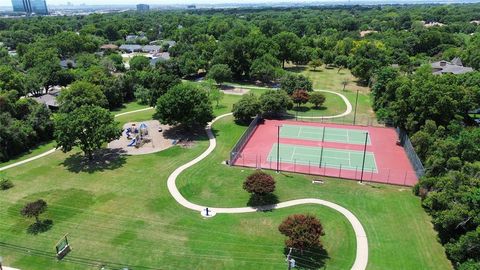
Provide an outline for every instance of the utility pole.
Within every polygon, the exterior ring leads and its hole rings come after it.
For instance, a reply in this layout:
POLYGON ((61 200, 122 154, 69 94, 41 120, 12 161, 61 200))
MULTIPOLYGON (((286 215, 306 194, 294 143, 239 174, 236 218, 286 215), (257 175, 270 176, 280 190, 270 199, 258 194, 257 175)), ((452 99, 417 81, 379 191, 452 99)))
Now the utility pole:
POLYGON ((366 155, 366 151, 368 139, 368 132, 366 132, 365 135, 365 140, 364 149, 362 165, 361 176, 360 183, 364 183, 363 182, 364 167, 365 163, 366 155))
POLYGON ((279 156, 280 152, 280 131, 281 125, 277 125, 277 160, 276 173, 279 173, 279 160, 280 154, 279 156))
POLYGON ((356 115, 358 100, 359 90, 357 90, 356 95, 355 106, 354 110, 354 114, 353 125, 355 125, 356 121, 356 115))
POLYGON ((289 252, 287 255, 287 259, 286 259, 288 267, 288 270, 291 270, 292 267, 295 267, 295 262, 292 258, 291 260, 292 247, 291 249, 290 247, 289 252))

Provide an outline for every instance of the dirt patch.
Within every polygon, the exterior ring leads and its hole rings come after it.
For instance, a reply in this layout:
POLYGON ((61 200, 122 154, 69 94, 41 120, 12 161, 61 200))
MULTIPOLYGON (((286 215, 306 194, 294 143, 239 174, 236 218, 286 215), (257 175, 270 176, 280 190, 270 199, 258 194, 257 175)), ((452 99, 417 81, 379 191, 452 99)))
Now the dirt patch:
POLYGON ((147 154, 161 151, 176 145, 181 145, 178 139, 173 132, 170 132, 171 126, 161 124, 156 120, 150 120, 152 121, 133 122, 125 124, 123 128, 122 136, 117 140, 113 141, 108 144, 108 148, 115 149, 122 149, 125 154, 136 155, 147 154), (132 132, 127 133, 128 129, 132 132))
POLYGON ((249 92, 250 90, 248 89, 237 87, 222 85, 220 90, 226 94, 235 95, 243 95, 249 92))

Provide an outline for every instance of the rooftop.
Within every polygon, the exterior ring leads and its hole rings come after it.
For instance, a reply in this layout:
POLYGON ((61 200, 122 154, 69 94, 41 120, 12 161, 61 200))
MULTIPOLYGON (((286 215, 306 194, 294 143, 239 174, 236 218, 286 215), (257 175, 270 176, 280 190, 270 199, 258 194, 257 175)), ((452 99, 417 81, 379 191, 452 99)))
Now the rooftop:
POLYGON ((433 70, 433 74, 448 74, 446 73, 453 74, 461 74, 470 72, 474 71, 473 68, 463 66, 463 64, 460 58, 456 57, 451 61, 451 62, 443 60, 431 63, 431 66, 433 70))

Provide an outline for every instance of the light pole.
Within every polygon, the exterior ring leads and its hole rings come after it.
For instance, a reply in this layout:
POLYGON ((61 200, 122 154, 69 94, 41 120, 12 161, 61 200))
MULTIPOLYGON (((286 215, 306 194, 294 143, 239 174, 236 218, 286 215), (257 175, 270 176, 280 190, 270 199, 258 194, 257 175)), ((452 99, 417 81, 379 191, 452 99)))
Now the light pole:
POLYGON ((355 125, 356 121, 356 115, 358 100, 359 90, 357 90, 356 95, 355 106, 354 110, 354 114, 353 125, 355 125))
POLYGON ((364 166, 365 164, 366 152, 368 137, 368 132, 366 132, 365 135, 365 140, 364 149, 362 165, 361 176, 360 183, 363 183, 364 166))
POLYGON ((324 144, 324 140, 325 132, 326 127, 324 126, 323 128, 322 137, 321 152, 319 164, 319 168, 321 168, 322 161, 323 157, 324 144))
POLYGON ((277 125, 277 159, 276 172, 279 173, 279 160, 280 154, 279 156, 280 152, 280 128, 283 126, 281 125, 277 125))

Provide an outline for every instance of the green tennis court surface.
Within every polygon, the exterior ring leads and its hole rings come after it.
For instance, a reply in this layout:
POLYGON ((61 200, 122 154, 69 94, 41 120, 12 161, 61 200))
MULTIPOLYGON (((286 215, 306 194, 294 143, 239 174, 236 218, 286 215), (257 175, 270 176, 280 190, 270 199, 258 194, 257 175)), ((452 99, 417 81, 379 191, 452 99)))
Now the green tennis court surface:
MULTIPOLYGON (((351 129, 346 129, 326 127, 303 126, 297 125, 283 125, 280 129, 280 137, 283 138, 300 139, 305 140, 322 141, 323 131, 325 128, 324 141, 329 142, 333 142, 353 144, 359 144, 364 145, 367 131, 363 130, 351 129)), ((370 146, 370 137, 368 134, 367 142, 370 146)))
MULTIPOLYGON (((322 154, 322 147, 317 147, 303 146, 287 144, 280 144, 280 152, 279 159, 280 163, 288 163, 302 165, 319 166, 321 157, 322 167, 333 168, 339 168, 347 170, 361 170, 363 161, 363 151, 348 150, 329 148, 324 148, 322 154)), ((374 154, 371 152, 366 152, 365 159, 364 171, 377 172, 377 169, 374 154)), ((272 148, 267 158, 268 162, 277 162, 277 144, 273 144, 272 148)))

